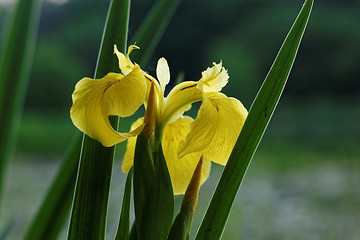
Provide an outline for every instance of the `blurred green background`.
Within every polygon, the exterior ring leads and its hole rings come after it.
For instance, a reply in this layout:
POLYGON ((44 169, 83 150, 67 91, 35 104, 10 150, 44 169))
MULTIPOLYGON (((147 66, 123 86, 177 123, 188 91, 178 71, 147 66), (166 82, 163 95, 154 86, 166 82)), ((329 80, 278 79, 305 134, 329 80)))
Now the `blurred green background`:
MULTIPOLYGON (((355 0, 315 1, 313 12, 290 77, 277 109, 241 187, 222 239, 360 239, 360 190, 358 186, 360 179, 360 127, 360 45, 360 0, 355 0)), ((6 192, 0 213, 0 231, 13 221, 16 229, 9 235, 9 239, 20 239, 18 233, 26 228, 55 172, 63 154, 76 129, 72 124, 69 115, 71 96, 75 83, 83 77, 93 75, 109 1, 97 0, 50 0, 44 1, 38 38, 16 153, 13 158, 7 175, 6 192), (31 187, 24 185, 32 181, 31 187)), ((158 58, 163 56, 168 60, 173 82, 179 74, 184 74, 186 80, 199 80, 202 71, 216 62, 222 61, 230 76, 229 84, 223 90, 227 95, 237 97, 249 109, 251 104, 302 4, 302 0, 251 1, 247 0, 198 1, 184 0, 177 11, 148 66, 142 66, 144 70, 154 74, 158 58)), ((125 144, 119 144, 115 165, 110 207, 116 209, 109 214, 109 240, 114 236, 124 176, 120 171, 121 159, 125 144)), ((201 188, 200 199, 193 230, 200 220, 223 168, 214 165, 210 180, 201 188)), ((131 7, 129 39, 134 33, 154 1, 134 0, 131 7)), ((0 0, 0 42, 13 5, 11 0, 0 0)), ((127 129, 132 119, 121 120, 121 129, 127 129)))

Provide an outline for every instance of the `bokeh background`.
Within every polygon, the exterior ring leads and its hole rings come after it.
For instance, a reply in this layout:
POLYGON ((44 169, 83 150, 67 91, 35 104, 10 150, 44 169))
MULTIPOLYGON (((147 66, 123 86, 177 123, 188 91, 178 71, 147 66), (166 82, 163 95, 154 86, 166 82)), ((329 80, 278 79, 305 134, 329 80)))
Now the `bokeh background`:
MULTIPOLYGON (((360 100, 360 0, 317 0, 314 5, 313 12, 290 77, 282 97, 240 189, 222 239, 360 239, 360 149, 360 100)), ((7 172, 6 192, 0 213, 0 231, 10 225, 14 226, 7 239, 20 239, 42 199, 73 135, 77 131, 70 121, 71 94, 76 82, 83 77, 93 75, 109 1, 99 0, 45 0, 43 5, 39 33, 17 147, 7 172)), ((147 66, 142 66, 147 72, 154 73, 158 58, 163 56, 168 60, 173 82, 180 73, 187 80, 199 80, 204 69, 222 60, 231 77, 223 92, 240 99, 249 110, 251 104, 302 4, 303 0, 224 0, 220 1, 184 0, 179 7, 165 34, 147 66)), ((116 228, 125 175, 121 173, 120 166, 125 144, 120 144, 115 162, 110 200, 110 207, 107 238, 112 240, 116 228)), ((193 226, 193 233, 200 221, 210 199, 223 168, 214 164, 210 178, 200 190, 200 199, 193 226)), ((154 1, 142 0, 133 0, 131 8, 129 40, 143 20, 154 1)), ((13 5, 13 0, 0 0, 0 42, 13 5)), ((121 120, 121 128, 127 129, 132 119, 121 120)))

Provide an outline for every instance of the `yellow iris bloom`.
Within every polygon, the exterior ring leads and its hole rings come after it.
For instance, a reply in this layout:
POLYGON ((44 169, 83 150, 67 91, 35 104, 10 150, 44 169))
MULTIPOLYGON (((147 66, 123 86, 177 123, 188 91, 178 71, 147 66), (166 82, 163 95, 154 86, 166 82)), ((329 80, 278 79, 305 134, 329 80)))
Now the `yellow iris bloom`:
POLYGON ((161 134, 161 144, 172 182, 174 194, 180 194, 184 193, 199 160, 202 154, 204 157, 201 180, 201 184, 206 180, 210 172, 211 161, 222 165, 226 164, 231 152, 247 116, 247 111, 239 100, 232 98, 220 93, 221 89, 227 84, 229 77, 221 62, 202 72, 202 78, 198 81, 186 81, 179 84, 170 91, 167 97, 164 97, 165 88, 170 80, 170 73, 167 61, 163 58, 159 59, 156 71, 157 79, 142 71, 138 65, 131 62, 129 55, 131 51, 138 47, 131 45, 126 56, 118 51, 115 45, 114 51, 119 61, 119 67, 124 75, 116 73, 110 73, 103 78, 98 80, 84 78, 77 83, 73 96, 73 105, 71 109, 71 118, 75 126, 88 135, 108 147, 128 139, 126 152, 123 161, 122 170, 127 173, 133 164, 136 137, 143 129, 143 117, 133 123, 129 133, 118 133, 111 126, 107 116, 114 115, 122 117, 130 116, 143 104, 147 104, 151 83, 155 86, 156 112, 156 126, 161 134), (198 101, 202 101, 196 119, 182 114, 191 108, 191 104, 198 101))

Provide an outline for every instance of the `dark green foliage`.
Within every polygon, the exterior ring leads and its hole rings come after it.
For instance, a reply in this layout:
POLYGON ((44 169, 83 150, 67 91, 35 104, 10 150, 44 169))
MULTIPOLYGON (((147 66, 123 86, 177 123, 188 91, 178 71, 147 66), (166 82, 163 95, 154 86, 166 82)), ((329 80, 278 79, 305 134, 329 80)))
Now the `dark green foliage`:
POLYGON ((298 50, 299 45, 309 18, 314 0, 307 0, 304 5, 287 36, 268 74, 253 103, 248 116, 219 182, 208 209, 199 230, 196 238, 197 240, 220 239, 237 192, 252 158, 271 118, 277 104, 284 88, 289 75, 298 50))
POLYGON ((173 216, 174 200, 171 182, 169 174, 163 154, 160 146, 160 151, 153 152, 150 146, 149 140, 142 134, 140 134, 137 139, 134 160, 134 198, 137 233, 139 240, 162 239, 166 239, 170 230, 173 216))
MULTIPOLYGON (((95 239, 99 240, 105 238, 105 231, 108 200, 114 153, 115 147, 106 148, 93 139, 84 134, 82 150, 73 206, 68 235, 68 239, 95 239)), ((127 36, 127 32, 129 9, 130 4, 128 0, 115 0, 110 3, 108 17, 104 29, 104 33, 98 59, 98 62, 95 73, 95 78, 98 78, 115 69, 117 64, 113 57, 113 43, 117 43, 119 51, 125 52, 127 36)), ((112 117, 110 121, 113 127, 117 130, 118 118, 112 117)))

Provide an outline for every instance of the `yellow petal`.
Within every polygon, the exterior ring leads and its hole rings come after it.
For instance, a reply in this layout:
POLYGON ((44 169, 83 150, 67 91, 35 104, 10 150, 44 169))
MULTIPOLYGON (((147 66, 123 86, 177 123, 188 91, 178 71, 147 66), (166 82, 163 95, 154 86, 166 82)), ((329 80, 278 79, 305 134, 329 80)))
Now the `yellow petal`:
POLYGON ((191 153, 198 152, 205 154, 204 156, 217 163, 225 166, 247 116, 247 111, 241 103, 240 101, 234 98, 230 98, 221 93, 210 93, 205 95, 201 106, 198 113, 197 117, 191 126, 191 130, 184 141, 182 141, 179 147, 179 158, 191 153))
POLYGON ((132 115, 144 102, 146 93, 146 87, 144 78, 139 67, 135 66, 133 71, 126 76, 120 74, 112 73, 107 74, 104 78, 96 80, 88 78, 84 78, 77 83, 74 92, 72 96, 73 100, 73 105, 70 111, 71 118, 75 126, 88 135, 102 143, 105 147, 109 147, 126 140, 128 137, 137 135, 141 132, 143 125, 131 132, 127 133, 120 133, 114 130, 109 121, 109 115, 115 115, 123 117, 132 115))
MULTIPOLYGON (((122 170, 124 173, 128 173, 128 172, 133 165, 134 156, 136 141, 137 137, 135 136, 136 137, 131 137, 127 139, 127 142, 126 151, 123 158, 122 166, 122 170)), ((144 118, 142 117, 138 119, 132 124, 132 125, 130 129, 131 131, 136 129, 143 124, 144 118)))
POLYGON ((126 75, 133 70, 134 66, 129 57, 129 55, 133 49, 138 49, 140 48, 135 45, 130 45, 127 52, 126 57, 123 53, 119 52, 115 44, 114 47, 114 52, 117 56, 119 63, 119 67, 124 75, 126 75))
POLYGON ((213 63, 214 66, 210 68, 210 67, 206 70, 202 72, 202 77, 199 81, 203 86, 203 90, 206 92, 218 92, 227 84, 229 77, 224 67, 222 67, 222 62, 218 63, 220 64, 213 63))
POLYGON ((170 72, 168 64, 165 58, 160 58, 158 61, 156 72, 157 73, 157 77, 159 81, 162 93, 166 92, 165 91, 165 88, 168 83, 169 83, 170 79, 170 72))
MULTIPOLYGON (((177 150, 180 141, 186 137, 190 129, 190 125, 193 120, 191 117, 184 116, 173 123, 169 124, 165 127, 162 143, 163 151, 170 175, 173 187, 174 195, 184 194, 199 160, 202 155, 197 153, 187 155, 183 158, 179 159, 177 156, 177 150)), ((127 139, 127 146, 122 165, 122 171, 127 173, 133 165, 134 154, 136 142, 136 137, 132 137, 127 139)), ((208 177, 210 172, 211 162, 204 158, 203 166, 201 176, 201 185, 208 177)), ((131 126, 131 130, 136 128, 142 124, 144 118, 140 118, 131 126)))
POLYGON ((166 99, 162 114, 160 121, 164 124, 175 121, 178 118, 186 111, 190 109, 192 103, 198 101, 202 100, 202 90, 197 87, 198 82, 192 81, 187 81, 181 83, 177 85, 171 90, 166 99))
MULTIPOLYGON (((180 194, 184 194, 192 176, 201 156, 201 153, 191 153, 180 159, 178 158, 177 153, 178 146, 180 141, 184 139, 189 132, 191 123, 194 120, 190 117, 184 116, 172 123, 167 125, 164 130, 164 133, 162 141, 162 146, 164 155, 166 160, 172 183, 173 189, 175 195, 180 194)), ((204 160, 201 175, 201 184, 205 182, 209 175, 210 171, 211 163, 208 159, 204 158, 204 160)))
POLYGON ((134 69, 130 73, 120 80, 120 79, 114 84, 109 84, 104 91, 104 101, 109 107, 108 114, 123 117, 127 117, 132 115, 144 102, 146 97, 147 87, 146 81, 143 72, 137 64, 135 64, 134 69))

